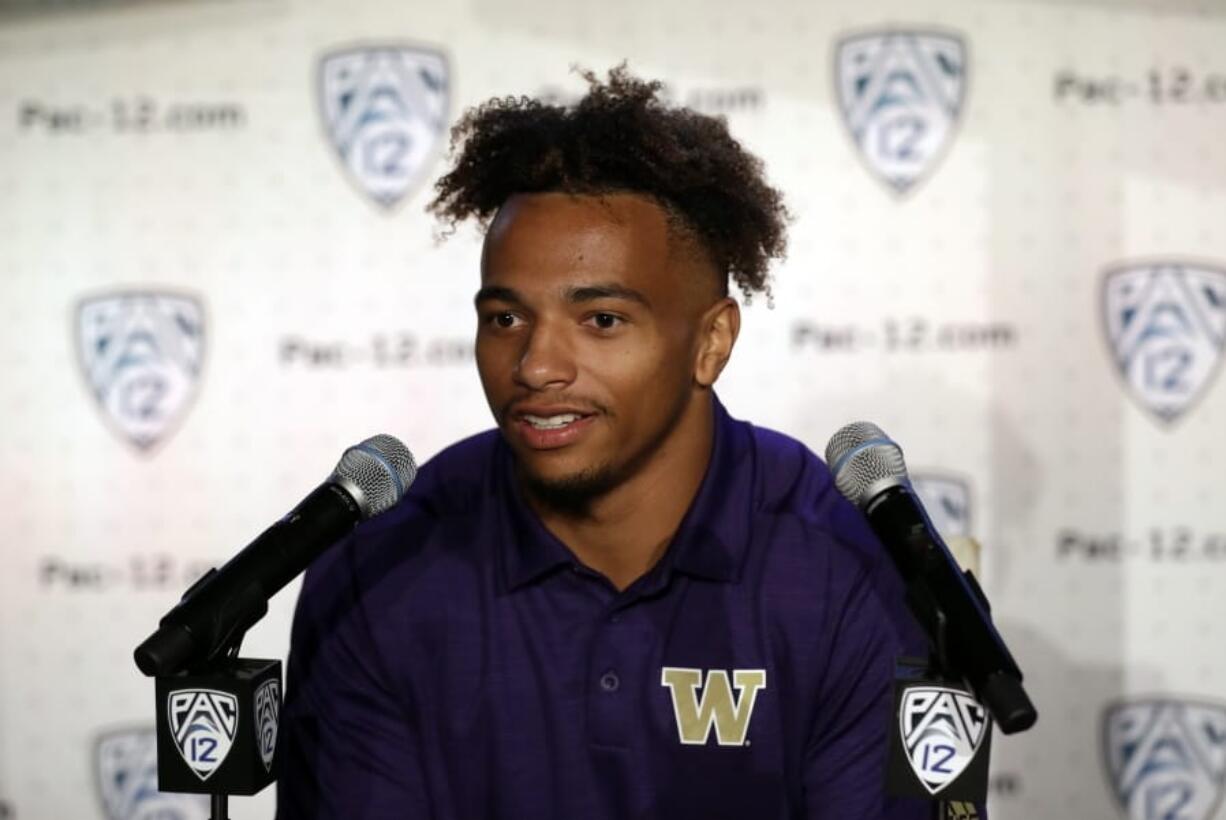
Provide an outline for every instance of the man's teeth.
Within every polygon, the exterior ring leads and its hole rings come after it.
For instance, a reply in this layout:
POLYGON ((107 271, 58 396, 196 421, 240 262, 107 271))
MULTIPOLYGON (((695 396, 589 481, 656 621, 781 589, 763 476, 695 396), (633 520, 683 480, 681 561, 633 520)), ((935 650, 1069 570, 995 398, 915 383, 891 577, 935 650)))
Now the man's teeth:
POLYGON ((543 417, 525 414, 523 418, 534 427, 538 429, 555 429, 563 427, 581 417, 577 414, 564 414, 547 417, 543 417))

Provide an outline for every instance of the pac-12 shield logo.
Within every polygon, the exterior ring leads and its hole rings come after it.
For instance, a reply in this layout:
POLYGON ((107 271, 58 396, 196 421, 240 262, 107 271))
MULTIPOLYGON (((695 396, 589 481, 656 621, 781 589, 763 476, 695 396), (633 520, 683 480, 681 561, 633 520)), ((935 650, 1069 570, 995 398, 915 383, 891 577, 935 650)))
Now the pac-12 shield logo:
POLYGON ((279 713, 281 704, 280 683, 276 678, 265 682, 257 689, 254 698, 255 729, 258 749, 266 770, 271 770, 275 752, 279 721, 279 713))
POLYGON ((203 781, 213 774, 223 763, 233 745, 236 733, 238 717, 238 700, 232 693, 206 689, 189 689, 170 691, 167 701, 170 730, 180 754, 195 774, 203 781))
POLYGON ((1167 424, 1180 417, 1207 388, 1218 368, 1226 335, 1226 270, 1195 264, 1163 262, 1122 265, 1108 270, 1104 278, 1103 305, 1106 332, 1113 357, 1131 395, 1143 408, 1167 424))
POLYGON ((126 439, 144 451, 152 447, 185 415, 195 397, 204 358, 204 310, 199 298, 186 294, 151 291, 130 291, 105 294, 82 300, 77 306, 75 325, 79 363, 94 396, 109 421, 126 439))
POLYGON ((933 168, 951 140, 961 112, 966 88, 967 52, 963 39, 956 34, 901 30, 887 30, 844 37, 837 43, 835 61, 836 88, 844 120, 869 170, 886 182, 896 193, 904 194, 933 168))
POLYGON ((319 71, 320 101, 326 132, 352 180, 375 202, 388 209, 396 204, 424 177, 446 131, 450 106, 448 61, 440 51, 391 45, 349 49, 332 53, 322 58, 319 71))
POLYGON ((939 473, 917 471, 910 476, 912 486, 922 503, 938 533, 946 539, 970 536, 971 530, 971 515, 970 492, 968 482, 960 478, 939 473))
POLYGON ((1171 699, 1148 699, 1110 704, 1104 712, 1102 726, 1103 750, 1111 786, 1126 818, 1130 820, 1209 820, 1221 800, 1226 779, 1226 705, 1171 699))
POLYGON ((971 762, 986 736, 988 717, 982 706, 966 691, 940 686, 912 686, 904 692, 899 710, 900 730, 908 761, 916 776, 928 791, 935 795, 957 778, 971 762))
POLYGON ((207 796, 158 792, 156 732, 153 727, 109 731, 100 736, 95 745, 95 769, 103 810, 108 820, 205 820, 210 816, 207 796))

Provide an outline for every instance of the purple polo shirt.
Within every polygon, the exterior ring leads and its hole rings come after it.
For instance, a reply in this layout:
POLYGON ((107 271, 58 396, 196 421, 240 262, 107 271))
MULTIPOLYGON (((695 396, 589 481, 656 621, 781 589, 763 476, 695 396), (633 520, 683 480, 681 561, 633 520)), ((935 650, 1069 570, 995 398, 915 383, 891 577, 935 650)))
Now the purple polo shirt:
POLYGON ((278 818, 504 818, 508 820, 666 818, 765 820, 776 818, 929 818, 932 804, 884 797, 884 774, 895 659, 916 634, 892 568, 857 511, 836 492, 827 467, 803 445, 786 436, 731 419, 717 402, 713 456, 699 491, 660 563, 623 592, 583 564, 543 526, 519 494, 511 452, 494 430, 453 445, 424 466, 406 498, 395 509, 366 523, 308 570, 295 616, 279 742, 278 818))

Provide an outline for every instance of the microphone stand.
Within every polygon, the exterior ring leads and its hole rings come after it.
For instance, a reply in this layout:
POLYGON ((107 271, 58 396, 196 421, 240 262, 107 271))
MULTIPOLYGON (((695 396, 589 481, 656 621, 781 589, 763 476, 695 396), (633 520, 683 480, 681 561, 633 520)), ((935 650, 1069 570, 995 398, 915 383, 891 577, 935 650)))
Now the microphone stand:
MULTIPOLYGON (((956 694, 971 688, 978 706, 983 712, 982 734, 977 741, 967 737, 972 746, 968 761, 951 774, 948 769, 928 768, 928 756, 924 754, 922 767, 928 776, 927 794, 912 785, 921 774, 919 763, 908 754, 905 741, 910 727, 899 727, 892 743, 889 781, 894 793, 935 798, 938 791, 942 792, 938 812, 942 819, 958 802, 980 803, 986 800, 988 763, 992 721, 988 716, 1004 721, 1001 727, 1006 734, 1024 730, 1034 723, 1035 712, 1019 683, 1008 670, 1002 675, 988 676, 986 685, 979 688, 969 687, 968 669, 956 659, 965 656, 965 647, 954 647, 955 642, 965 639, 965 635, 955 634, 951 619, 922 574, 912 574, 906 581, 906 603, 930 641, 927 662, 919 658, 903 665, 910 669, 909 679, 896 694, 896 706, 900 720, 909 712, 905 693, 910 686, 942 688, 956 697, 970 697, 956 694), (933 788, 932 771, 941 772, 947 782, 933 788), (1021 691, 1021 702, 1013 695, 1021 691), (1002 677, 1009 678, 1003 685, 999 682, 1002 677)), ((972 572, 957 569, 949 560, 981 607, 985 617, 991 617, 988 601, 972 572)), ((948 549, 941 543, 941 548, 948 557, 948 549)))
POLYGON ((247 608, 208 657, 175 672, 164 668, 155 673, 157 738, 158 788, 164 792, 209 794, 212 820, 228 820, 228 804, 230 795, 252 796, 275 780, 273 767, 283 687, 281 661, 238 657, 247 630, 267 612, 267 602, 262 599, 256 607, 253 596, 248 596, 247 608))
POLYGON ((907 588, 907 603, 932 644, 934 670, 950 681, 968 683, 1005 735, 1028 730, 1037 720, 1037 713, 1022 684, 1022 673, 991 620, 989 601, 972 573, 962 570, 930 523, 918 524, 914 519, 914 510, 922 511, 908 486, 888 489, 870 504, 868 512, 870 526, 885 545, 907 588))
MULTIPOLYGON (((949 617, 933 600, 931 594, 923 584, 914 582, 907 585, 906 598, 909 607, 923 627, 929 638, 930 644, 927 663, 928 674, 942 681, 962 685, 965 681, 965 676, 950 659, 949 617)), ((983 605, 987 608, 986 598, 981 598, 983 605)))
POLYGON ((219 569, 213 568, 188 589, 176 606, 160 620, 159 628, 135 649, 134 659, 140 671, 156 680, 158 786, 160 790, 211 795, 212 820, 227 820, 228 795, 254 795, 275 780, 273 772, 283 687, 281 661, 238 658, 245 632, 267 613, 269 599, 361 521, 396 505, 417 473, 410 451, 392 436, 376 435, 346 450, 331 475, 299 504, 219 569))

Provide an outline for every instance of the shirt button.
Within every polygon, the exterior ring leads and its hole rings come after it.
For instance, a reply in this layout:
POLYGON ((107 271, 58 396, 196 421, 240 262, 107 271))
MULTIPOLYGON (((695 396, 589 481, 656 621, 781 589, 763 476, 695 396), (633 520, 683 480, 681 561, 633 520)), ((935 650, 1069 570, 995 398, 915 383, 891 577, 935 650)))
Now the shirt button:
POLYGON ((609 671, 600 676, 600 686, 604 691, 609 693, 616 692, 619 688, 620 684, 620 680, 616 673, 609 671))

